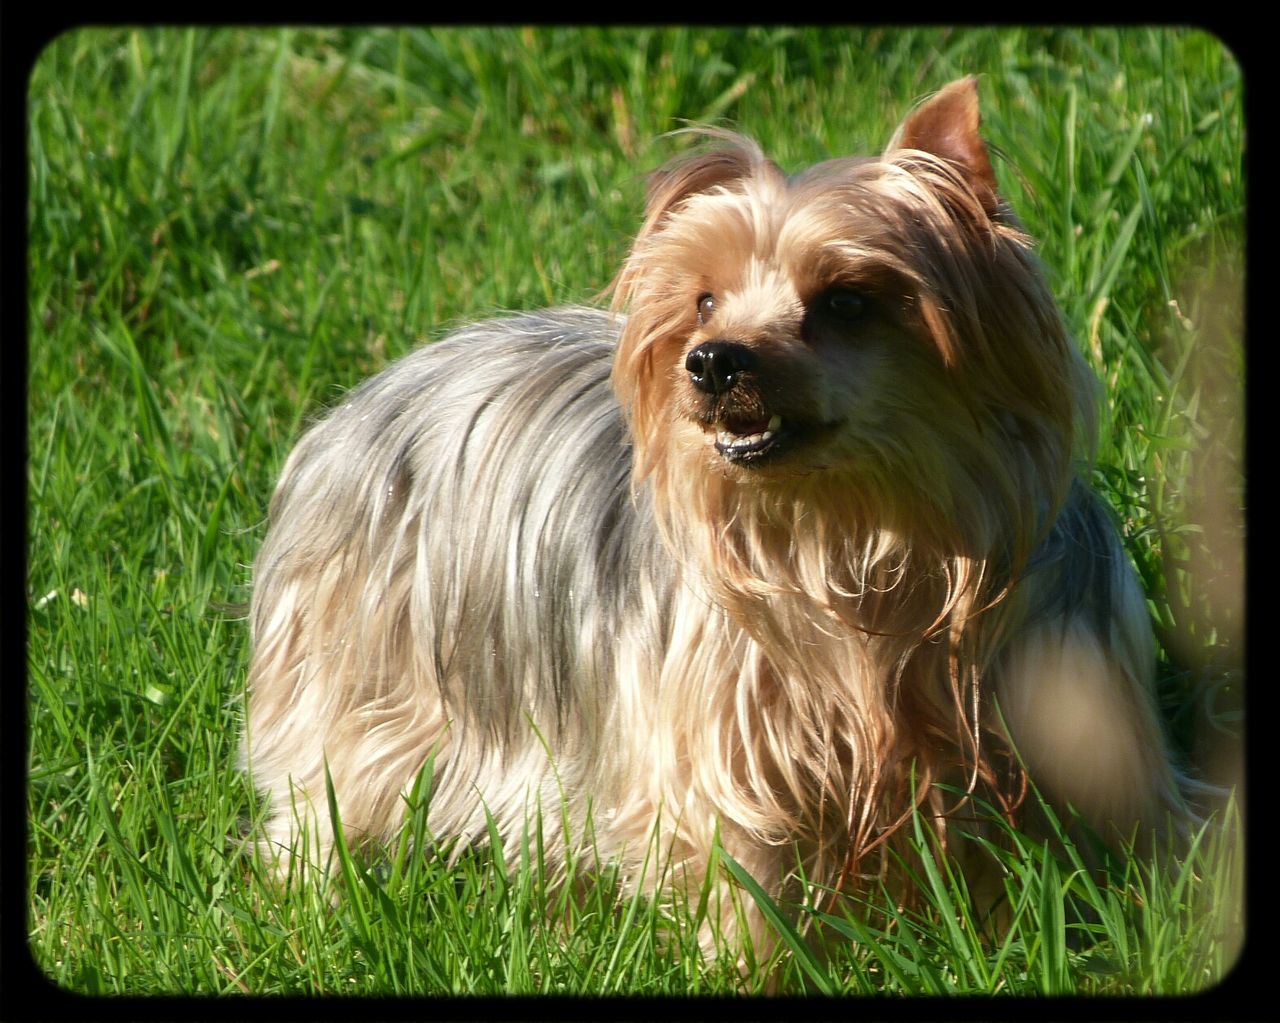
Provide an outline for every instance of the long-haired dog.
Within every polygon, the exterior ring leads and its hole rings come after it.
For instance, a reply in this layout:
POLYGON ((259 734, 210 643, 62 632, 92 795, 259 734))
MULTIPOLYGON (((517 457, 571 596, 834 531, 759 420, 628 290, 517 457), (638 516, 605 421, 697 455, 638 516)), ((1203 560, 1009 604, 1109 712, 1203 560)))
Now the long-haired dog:
POLYGON ((1027 238, 1000 195, 979 126, 976 85, 971 78, 951 84, 908 117, 881 158, 831 160, 789 178, 750 141, 730 134, 653 177, 644 224, 614 285, 616 310, 561 309, 478 324, 410 354, 359 388, 302 439, 283 471, 255 572, 246 764, 271 803, 266 839, 286 855, 306 834, 313 859, 331 847, 328 780, 348 839, 388 838, 401 826, 406 788, 434 756, 428 823, 435 837, 485 841, 491 821, 511 839, 540 811, 547 855, 583 836, 633 875, 653 847, 663 850, 666 882, 706 870, 717 842, 775 895, 796 878, 847 890, 917 806, 942 821, 979 795, 1012 809, 1028 774, 1046 795, 1106 832, 1156 827, 1183 804, 1152 697, 1153 643, 1144 600, 1107 513, 1076 473, 1092 446, 1096 386, 1069 337, 1027 238))

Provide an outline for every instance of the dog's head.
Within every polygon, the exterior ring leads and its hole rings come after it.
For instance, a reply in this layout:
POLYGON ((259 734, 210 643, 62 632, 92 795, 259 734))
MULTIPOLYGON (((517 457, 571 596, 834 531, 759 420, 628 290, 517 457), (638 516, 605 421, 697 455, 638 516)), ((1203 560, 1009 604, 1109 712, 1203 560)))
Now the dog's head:
POLYGON ((981 492, 1002 494, 1006 504, 1039 506, 1040 521, 1057 504, 1068 480, 1073 436, 1088 417, 1089 375, 1069 341, 1027 239, 1002 201, 979 126, 976 83, 967 78, 949 85, 907 117, 882 157, 834 159, 788 178, 750 139, 712 132, 714 146, 654 175, 646 220, 615 285, 617 303, 629 312, 615 363, 614 384, 635 438, 637 478, 654 477, 660 499, 688 506, 689 488, 718 488, 738 495, 731 514, 742 514, 742 502, 803 492, 807 502, 855 499, 862 522, 911 530, 913 520, 956 523, 981 492))

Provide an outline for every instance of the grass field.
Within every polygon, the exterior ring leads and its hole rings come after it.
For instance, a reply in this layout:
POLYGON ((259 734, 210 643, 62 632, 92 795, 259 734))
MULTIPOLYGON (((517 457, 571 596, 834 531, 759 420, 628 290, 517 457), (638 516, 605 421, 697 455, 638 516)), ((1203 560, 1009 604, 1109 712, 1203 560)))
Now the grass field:
POLYGON ((610 280, 639 221, 645 172, 680 150, 681 121, 729 123, 755 136, 789 170, 837 153, 878 151, 911 103, 962 73, 982 74, 986 135, 1009 159, 998 168, 1007 193, 1041 246, 1071 326, 1109 389, 1096 479, 1118 513, 1147 590, 1161 645, 1161 693, 1178 746, 1215 782, 1234 781, 1242 726, 1244 134, 1241 71, 1219 41, 1197 32, 1149 30, 329 30, 79 30, 54 41, 34 66, 29 93, 28 890, 30 951, 48 978, 75 992, 143 994, 752 993, 772 969, 782 989, 843 993, 1178 994, 1209 988, 1230 966, 1244 934, 1238 821, 1209 834, 1185 867, 1157 880, 1130 862, 1108 886, 1031 847, 1007 867, 1016 920, 1006 935, 988 935, 967 913, 960 880, 929 872, 924 906, 908 915, 885 901, 827 922, 845 941, 821 964, 784 940, 780 960, 740 977, 730 963, 681 955, 693 919, 598 887, 551 929, 534 842, 520 869, 503 870, 482 850, 452 869, 400 846, 376 869, 349 859, 339 901, 304 885, 277 892, 240 839, 260 809, 234 767, 248 632, 239 615, 274 478, 299 431, 346 388, 455 322, 499 311, 592 299, 610 280))

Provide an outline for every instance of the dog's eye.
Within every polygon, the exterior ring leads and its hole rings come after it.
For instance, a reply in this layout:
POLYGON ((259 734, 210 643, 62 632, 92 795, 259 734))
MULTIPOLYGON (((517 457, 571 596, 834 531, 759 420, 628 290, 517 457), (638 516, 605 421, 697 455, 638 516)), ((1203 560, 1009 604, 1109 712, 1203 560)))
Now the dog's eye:
POLYGON ((835 319, 845 322, 851 322, 860 318, 866 310, 867 302, 859 292, 847 287, 836 287, 828 290, 819 298, 819 308, 835 319))
POLYGON ((697 311, 698 321, 700 325, 707 323, 713 315, 716 307, 714 296, 709 293, 705 293, 699 296, 697 303, 697 311))

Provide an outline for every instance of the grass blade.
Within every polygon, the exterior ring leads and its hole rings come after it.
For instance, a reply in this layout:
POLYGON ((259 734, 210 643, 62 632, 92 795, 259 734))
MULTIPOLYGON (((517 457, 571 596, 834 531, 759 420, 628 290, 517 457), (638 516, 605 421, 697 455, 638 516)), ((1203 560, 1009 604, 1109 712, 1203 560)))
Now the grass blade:
POLYGON ((758 909, 809 978, 822 994, 836 994, 837 986, 815 954, 786 915, 755 879, 722 848, 719 855, 728 873, 750 896, 758 909))

